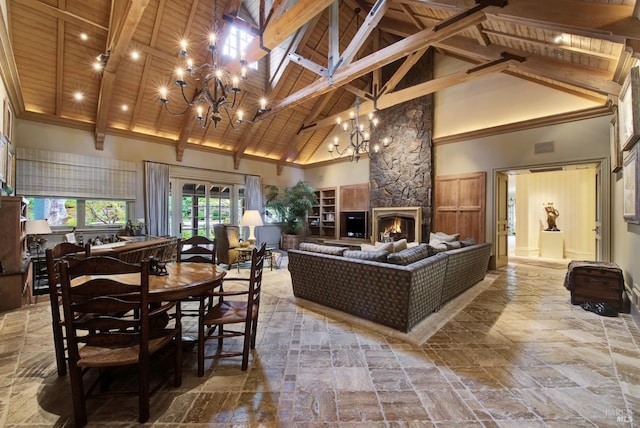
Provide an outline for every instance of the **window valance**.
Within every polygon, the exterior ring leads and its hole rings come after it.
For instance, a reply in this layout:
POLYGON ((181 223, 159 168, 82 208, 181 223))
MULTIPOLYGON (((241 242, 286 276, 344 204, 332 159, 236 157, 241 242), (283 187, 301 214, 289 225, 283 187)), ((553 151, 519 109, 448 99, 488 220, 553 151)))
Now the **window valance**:
POLYGON ((113 199, 136 200, 136 179, 138 166, 137 162, 95 157, 70 153, 65 153, 18 147, 16 151, 16 194, 34 196, 113 199))

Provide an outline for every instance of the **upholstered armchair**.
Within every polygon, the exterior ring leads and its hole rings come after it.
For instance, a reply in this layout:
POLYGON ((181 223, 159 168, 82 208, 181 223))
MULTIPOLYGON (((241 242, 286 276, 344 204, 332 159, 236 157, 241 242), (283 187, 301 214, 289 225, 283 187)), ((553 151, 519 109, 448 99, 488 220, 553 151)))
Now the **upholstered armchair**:
POLYGON ((239 251, 236 249, 240 247, 239 228, 238 226, 219 224, 214 227, 214 233, 216 244, 216 248, 218 263, 222 263, 228 265, 229 270, 233 264, 238 263, 239 257, 239 251))

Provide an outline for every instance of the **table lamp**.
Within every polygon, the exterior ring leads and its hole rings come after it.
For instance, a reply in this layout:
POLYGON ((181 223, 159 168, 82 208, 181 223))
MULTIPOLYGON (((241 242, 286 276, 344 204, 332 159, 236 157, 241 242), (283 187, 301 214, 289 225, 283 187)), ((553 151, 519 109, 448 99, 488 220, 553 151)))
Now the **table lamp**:
POLYGON ((27 236, 31 236, 32 241, 30 245, 29 244, 30 249, 35 248, 38 254, 42 244, 47 241, 38 235, 48 234, 52 233, 50 226, 46 220, 27 220, 26 225, 26 229, 25 231, 27 236))
POLYGON ((256 210, 246 210, 244 213, 239 225, 242 226, 249 226, 249 235, 248 240, 250 245, 254 245, 256 240, 254 233, 256 226, 263 226, 263 223, 260 212, 256 210))

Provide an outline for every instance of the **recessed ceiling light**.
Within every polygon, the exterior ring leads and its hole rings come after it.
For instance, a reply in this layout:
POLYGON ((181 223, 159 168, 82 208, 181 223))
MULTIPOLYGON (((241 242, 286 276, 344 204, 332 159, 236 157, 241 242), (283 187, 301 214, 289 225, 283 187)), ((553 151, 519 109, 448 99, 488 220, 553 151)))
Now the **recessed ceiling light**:
POLYGON ((82 101, 84 98, 84 94, 81 92, 78 91, 74 93, 74 99, 77 101, 82 101))
POLYGON ((121 107, 122 111, 128 111, 128 105, 124 104, 121 107))
POLYGON ((560 33, 560 35, 556 35, 553 40, 554 42, 554 43, 558 44, 563 42, 563 37, 560 33))
POLYGON ((86 33, 81 33, 80 36, 81 40, 86 41, 87 41, 89 37, 88 36, 86 33))
POLYGON ((138 51, 132 51, 131 54, 131 58, 134 60, 138 60, 140 57, 140 55, 138 51))

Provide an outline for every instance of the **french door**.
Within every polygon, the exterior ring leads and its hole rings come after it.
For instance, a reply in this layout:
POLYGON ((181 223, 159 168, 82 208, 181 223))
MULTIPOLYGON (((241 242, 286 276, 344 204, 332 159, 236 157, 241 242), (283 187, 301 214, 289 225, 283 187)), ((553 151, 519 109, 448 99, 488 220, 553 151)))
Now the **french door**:
POLYGON ((213 230, 215 225, 220 223, 235 224, 237 216, 234 210, 234 200, 238 201, 238 195, 234 195, 234 186, 208 183, 189 180, 173 180, 171 187, 171 235, 180 236, 185 239, 198 235, 214 239, 213 230))

